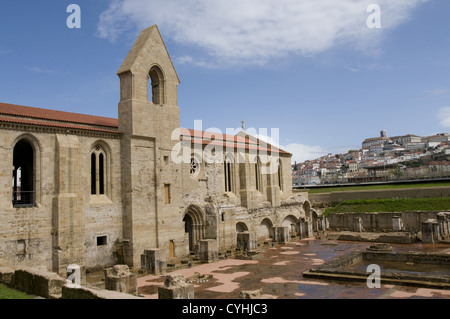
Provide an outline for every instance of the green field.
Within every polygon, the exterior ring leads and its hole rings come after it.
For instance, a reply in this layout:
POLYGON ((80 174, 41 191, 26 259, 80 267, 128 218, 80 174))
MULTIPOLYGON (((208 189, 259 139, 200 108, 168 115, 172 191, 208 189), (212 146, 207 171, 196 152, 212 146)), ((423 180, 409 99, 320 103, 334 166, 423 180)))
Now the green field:
POLYGON ((327 209, 324 214, 327 215, 331 213, 348 213, 353 212, 357 213, 374 212, 393 212, 416 211, 441 211, 450 210, 450 197, 442 197, 440 198, 421 198, 399 199, 381 199, 359 200, 354 200, 344 201, 331 208, 327 209))
POLYGON ((370 190, 394 189, 404 188, 408 188, 429 187, 450 187, 450 182, 431 182, 427 183, 423 183, 401 184, 394 184, 378 185, 356 186, 334 187, 314 188, 308 189, 308 193, 312 194, 317 193, 326 193, 340 191, 347 191, 370 190))
POLYGON ((7 287, 3 284, 0 284, 0 299, 32 299, 34 298, 24 293, 11 289, 7 287))

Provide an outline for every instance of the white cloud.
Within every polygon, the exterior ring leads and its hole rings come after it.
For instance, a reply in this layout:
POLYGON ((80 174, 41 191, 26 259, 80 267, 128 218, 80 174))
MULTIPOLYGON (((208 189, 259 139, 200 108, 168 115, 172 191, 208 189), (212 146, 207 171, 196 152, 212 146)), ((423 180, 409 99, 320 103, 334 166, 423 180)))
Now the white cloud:
POLYGON ((377 4, 381 7, 381 29, 368 29, 366 22, 371 13, 367 13, 367 8, 374 0, 299 0, 190 0, 114 0, 108 9, 101 14, 97 32, 99 37, 115 41, 124 34, 132 33, 134 37, 138 31, 156 23, 164 35, 181 44, 203 49, 212 61, 203 63, 206 67, 218 62, 228 64, 242 62, 256 64, 265 64, 273 59, 295 54, 308 56, 327 51, 337 45, 349 45, 368 53, 379 52, 379 43, 384 32, 402 23, 410 16, 413 9, 429 0, 378 0, 377 4))
POLYGON ((450 107, 443 107, 439 109, 438 115, 439 123, 442 127, 446 127, 450 128, 450 107))
POLYGON ((284 150, 292 154, 292 163, 296 162, 299 163, 303 162, 307 160, 312 160, 320 157, 329 153, 325 149, 320 146, 313 146, 302 144, 293 143, 280 147, 284 150))
POLYGON ((35 66, 33 67, 29 67, 28 70, 32 72, 37 73, 53 75, 64 75, 68 74, 68 73, 56 70, 46 69, 48 68, 43 68, 35 66))
POLYGON ((433 97, 445 94, 446 94, 450 91, 446 88, 442 88, 436 88, 432 90, 425 91, 425 94, 430 97, 433 97))

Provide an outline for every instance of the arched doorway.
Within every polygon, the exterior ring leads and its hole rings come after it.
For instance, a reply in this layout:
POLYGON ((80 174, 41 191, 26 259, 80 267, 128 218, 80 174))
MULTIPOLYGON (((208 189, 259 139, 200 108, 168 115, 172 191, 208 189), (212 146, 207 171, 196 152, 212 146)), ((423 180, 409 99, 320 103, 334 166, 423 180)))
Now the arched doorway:
POLYGON ((238 233, 248 231, 248 228, 246 224, 242 222, 238 222, 236 225, 236 232, 238 233))
POLYGON ((183 220, 185 224, 185 233, 188 233, 189 243, 189 252, 195 252, 197 248, 199 241, 205 237, 205 225, 204 218, 202 212, 200 208, 196 206, 190 206, 186 211, 183 220))
POLYGON ((256 249, 257 245, 256 234, 253 232, 249 232, 249 230, 247 226, 244 222, 238 222, 236 225, 236 246, 238 250, 246 251, 250 251, 256 249))

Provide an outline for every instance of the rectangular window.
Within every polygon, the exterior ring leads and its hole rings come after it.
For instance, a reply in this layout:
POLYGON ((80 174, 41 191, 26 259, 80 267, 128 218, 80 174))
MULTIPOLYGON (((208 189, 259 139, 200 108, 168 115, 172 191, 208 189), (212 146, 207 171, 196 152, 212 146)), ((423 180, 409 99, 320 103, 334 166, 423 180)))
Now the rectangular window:
POLYGON ((170 184, 166 184, 165 183, 164 188, 165 204, 170 204, 170 184))
POLYGON ((25 240, 17 240, 17 255, 25 255, 26 253, 26 244, 25 240))
POLYGON ((97 244, 97 246, 102 246, 107 245, 107 236, 105 235, 103 236, 99 236, 96 238, 97 244))
POLYGON ((167 165, 169 164, 169 156, 164 156, 164 164, 167 165))

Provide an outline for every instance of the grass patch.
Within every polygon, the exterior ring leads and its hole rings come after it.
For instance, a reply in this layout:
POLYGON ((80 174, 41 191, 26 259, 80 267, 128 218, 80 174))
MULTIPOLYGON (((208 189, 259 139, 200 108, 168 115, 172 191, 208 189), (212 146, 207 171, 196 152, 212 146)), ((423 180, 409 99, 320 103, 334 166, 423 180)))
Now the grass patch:
POLYGON ((430 187, 450 187, 450 182, 434 182, 432 183, 424 183, 402 184, 396 184, 376 185, 356 186, 330 187, 318 188, 314 188, 308 189, 308 193, 312 194, 317 193, 326 193, 340 191, 347 191, 370 190, 394 189, 407 188, 430 187))
POLYGON ((32 297, 22 292, 17 291, 9 288, 3 284, 0 284, 0 299, 33 299, 32 297))
POLYGON ((450 210, 450 197, 442 197, 440 198, 418 198, 396 199, 381 199, 359 200, 352 200, 344 201, 331 208, 329 208, 324 212, 325 216, 331 213, 351 213, 380 212, 393 212, 416 211, 439 211, 450 210))

